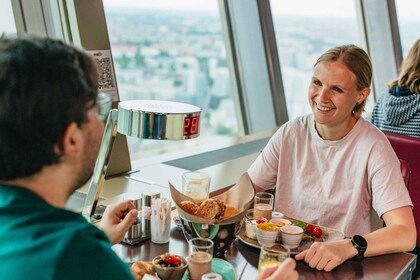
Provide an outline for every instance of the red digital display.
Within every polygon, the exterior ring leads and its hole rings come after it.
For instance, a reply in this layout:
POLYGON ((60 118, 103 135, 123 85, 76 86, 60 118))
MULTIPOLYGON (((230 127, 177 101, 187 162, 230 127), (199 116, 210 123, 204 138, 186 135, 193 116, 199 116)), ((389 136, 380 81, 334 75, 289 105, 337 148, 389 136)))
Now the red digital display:
POLYGON ((193 135, 198 134, 199 130, 199 116, 194 116, 196 117, 185 117, 184 120, 184 131, 183 135, 185 136, 189 136, 193 135))

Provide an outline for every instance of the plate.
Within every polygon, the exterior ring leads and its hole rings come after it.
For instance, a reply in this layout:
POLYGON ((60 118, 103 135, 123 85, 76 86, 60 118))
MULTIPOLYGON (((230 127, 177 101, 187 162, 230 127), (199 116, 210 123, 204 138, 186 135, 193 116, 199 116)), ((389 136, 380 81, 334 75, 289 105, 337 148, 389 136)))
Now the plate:
MULTIPOLYGON (((344 233, 338 230, 326 227, 320 226, 316 226, 321 228, 323 233, 322 236, 322 241, 326 242, 327 241, 332 241, 344 239, 344 233)), ((236 235, 240 241, 250 246, 260 249, 261 246, 256 239, 249 238, 245 234, 245 223, 243 223, 240 229, 236 235)), ((292 249, 291 255, 295 255, 306 249, 308 249, 314 241, 313 239, 304 237, 298 248, 292 249)), ((293 222, 297 221, 293 219, 286 218, 293 222)), ((277 245, 282 243, 276 242, 277 245)))
MULTIPOLYGON (((222 259, 218 258, 213 258, 212 263, 212 268, 211 272, 216 273, 222 276, 223 280, 234 280, 238 279, 237 276, 235 268, 228 262, 222 259)), ((188 270, 187 270, 182 279, 183 280, 187 280, 189 279, 188 270)))

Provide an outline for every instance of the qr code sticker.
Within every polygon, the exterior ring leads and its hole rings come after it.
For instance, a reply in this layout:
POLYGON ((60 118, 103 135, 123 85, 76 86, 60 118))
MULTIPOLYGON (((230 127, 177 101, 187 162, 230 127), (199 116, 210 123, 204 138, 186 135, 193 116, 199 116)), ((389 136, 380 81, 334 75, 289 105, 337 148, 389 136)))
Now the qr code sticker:
POLYGON ((97 58, 99 69, 99 90, 104 90, 108 89, 115 88, 115 85, 113 72, 112 63, 110 58, 106 57, 107 58, 101 58, 99 59, 97 58))

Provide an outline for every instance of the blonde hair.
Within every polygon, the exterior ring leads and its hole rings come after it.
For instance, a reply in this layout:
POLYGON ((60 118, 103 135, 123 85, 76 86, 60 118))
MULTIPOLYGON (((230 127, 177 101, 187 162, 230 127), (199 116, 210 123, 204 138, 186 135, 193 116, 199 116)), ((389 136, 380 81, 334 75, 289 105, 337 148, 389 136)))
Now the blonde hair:
MULTIPOLYGON (((372 65, 369 57, 367 53, 362 49, 354 45, 346 45, 342 46, 339 46, 328 50, 323 54, 319 57, 314 66, 315 67, 321 63, 338 61, 342 63, 355 75, 356 79, 356 87, 359 91, 370 87, 371 82, 372 78, 372 65)), ((365 110, 366 103, 366 99, 359 104, 356 104, 353 110, 353 114, 357 117, 360 117, 365 110)))
POLYGON ((420 94, 420 39, 417 39, 414 44, 409 51, 407 57, 403 60, 398 78, 388 84, 388 85, 391 90, 398 86, 401 88, 408 89, 410 92, 420 94))

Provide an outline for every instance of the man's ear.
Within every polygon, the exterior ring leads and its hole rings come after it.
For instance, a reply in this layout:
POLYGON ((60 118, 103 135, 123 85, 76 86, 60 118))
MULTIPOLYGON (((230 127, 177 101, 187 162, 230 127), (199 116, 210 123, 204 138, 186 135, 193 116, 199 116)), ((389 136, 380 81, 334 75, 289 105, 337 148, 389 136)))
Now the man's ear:
POLYGON ((76 123, 72 122, 67 127, 64 132, 62 140, 62 154, 65 155, 72 157, 73 156, 77 156, 81 154, 82 152, 83 143, 83 139, 81 130, 77 125, 76 123))

